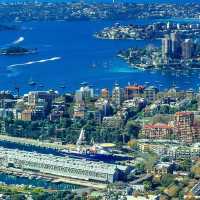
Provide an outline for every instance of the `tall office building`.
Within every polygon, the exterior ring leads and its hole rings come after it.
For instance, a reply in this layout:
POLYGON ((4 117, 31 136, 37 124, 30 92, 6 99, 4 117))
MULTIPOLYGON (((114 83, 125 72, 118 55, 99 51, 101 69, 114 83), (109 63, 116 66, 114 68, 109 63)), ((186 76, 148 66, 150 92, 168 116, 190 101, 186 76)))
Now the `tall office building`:
POLYGON ((182 58, 185 59, 190 59, 192 56, 192 52, 193 44, 191 39, 185 39, 182 43, 182 58))
POLYGON ((171 33, 171 49, 172 57, 175 58, 180 58, 181 52, 181 46, 180 37, 178 32, 175 32, 171 33))
POLYGON ((165 35, 165 36, 162 40, 162 57, 165 63, 168 63, 169 61, 170 56, 171 58, 171 48, 172 44, 171 43, 171 39, 169 35, 165 35))
POLYGON ((120 88, 119 84, 115 84, 115 85, 112 91, 112 102, 115 106, 119 107, 117 106, 120 106, 124 98, 124 92, 122 88, 120 88))

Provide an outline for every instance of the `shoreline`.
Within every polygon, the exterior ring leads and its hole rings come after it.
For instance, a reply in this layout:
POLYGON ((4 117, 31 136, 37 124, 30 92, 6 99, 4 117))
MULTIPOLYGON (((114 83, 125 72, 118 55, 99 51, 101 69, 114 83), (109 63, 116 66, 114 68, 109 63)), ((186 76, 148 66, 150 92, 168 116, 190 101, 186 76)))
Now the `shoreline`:
POLYGON ((49 181, 53 183, 62 183, 69 184, 86 188, 87 187, 97 189, 105 189, 107 185, 102 183, 87 181, 79 179, 75 179, 66 177, 57 176, 49 174, 38 172, 27 170, 24 169, 24 170, 13 168, 8 168, 0 167, 0 173, 3 173, 7 175, 12 175, 20 178, 37 179, 43 179, 47 181, 49 181))

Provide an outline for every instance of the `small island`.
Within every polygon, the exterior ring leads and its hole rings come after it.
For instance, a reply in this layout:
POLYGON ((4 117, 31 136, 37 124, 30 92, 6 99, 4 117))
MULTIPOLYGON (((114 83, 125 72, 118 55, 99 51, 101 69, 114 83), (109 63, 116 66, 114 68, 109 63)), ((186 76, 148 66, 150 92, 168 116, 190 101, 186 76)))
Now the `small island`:
POLYGON ((32 54, 37 52, 37 49, 36 48, 32 49, 28 49, 23 47, 17 46, 9 46, 11 47, 1 49, 0 51, 0 55, 10 55, 8 56, 13 55, 21 55, 28 54, 32 54))

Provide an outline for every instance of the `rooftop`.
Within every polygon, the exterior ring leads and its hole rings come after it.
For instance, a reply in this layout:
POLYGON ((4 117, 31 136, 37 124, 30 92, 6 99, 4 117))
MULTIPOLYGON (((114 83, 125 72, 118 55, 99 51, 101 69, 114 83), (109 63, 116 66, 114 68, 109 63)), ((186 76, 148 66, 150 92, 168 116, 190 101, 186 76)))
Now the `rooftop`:
POLYGON ((144 129, 153 129, 157 128, 164 129, 170 129, 173 127, 167 124, 163 124, 159 123, 157 124, 149 124, 144 126, 144 129))
POLYGON ((182 111, 184 112, 178 112, 177 111, 176 116, 183 116, 192 115, 194 113, 192 112, 182 111))

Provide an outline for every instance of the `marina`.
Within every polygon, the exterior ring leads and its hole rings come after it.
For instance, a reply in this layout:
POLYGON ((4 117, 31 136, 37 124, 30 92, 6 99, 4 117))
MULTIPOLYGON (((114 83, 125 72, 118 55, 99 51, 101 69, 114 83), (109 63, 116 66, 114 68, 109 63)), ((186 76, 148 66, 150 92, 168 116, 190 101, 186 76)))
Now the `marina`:
POLYGON ((9 168, 5 168, 1 167, 0 170, 0 182, 1 184, 12 185, 21 185, 21 186, 25 185, 31 187, 40 187, 45 189, 56 190, 73 190, 82 189, 88 187, 96 189, 104 189, 106 186, 106 184, 86 181, 71 178, 67 178, 59 177, 48 174, 41 173, 37 172, 25 171, 19 169, 9 168))
POLYGON ((55 182, 53 177, 46 176, 41 174, 41 175, 35 173, 25 172, 17 170, 10 170, 6 168, 0 168, 0 183, 3 184, 8 185, 12 185, 27 186, 31 188, 42 188, 50 190, 75 190, 81 188, 83 188, 83 186, 78 185, 78 183, 73 182, 73 183, 61 181, 60 182, 56 181, 55 182))

